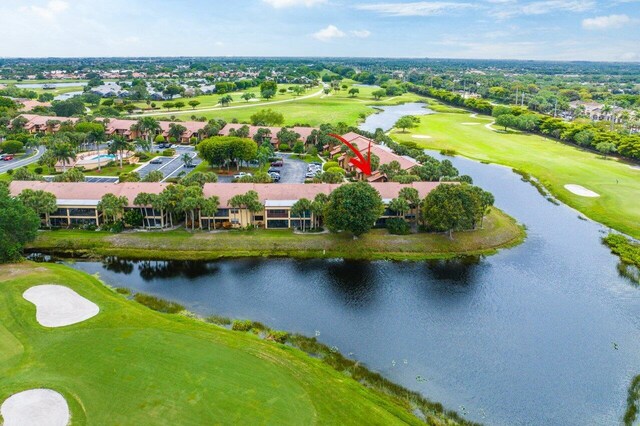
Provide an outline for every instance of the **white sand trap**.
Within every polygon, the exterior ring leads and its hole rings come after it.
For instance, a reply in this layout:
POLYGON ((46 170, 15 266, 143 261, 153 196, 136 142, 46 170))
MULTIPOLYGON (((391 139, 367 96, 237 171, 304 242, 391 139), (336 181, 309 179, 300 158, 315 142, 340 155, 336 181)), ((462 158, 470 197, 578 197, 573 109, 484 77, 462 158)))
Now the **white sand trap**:
POLYGON ((639 170, 640 172, 640 166, 635 166, 629 165, 630 168, 634 170, 639 170))
POLYGON ((58 327, 70 325, 84 321, 98 314, 99 308, 97 305, 81 296, 74 291, 66 287, 58 285, 40 285, 29 288, 23 293, 23 297, 32 303, 36 306, 36 319, 42 325, 48 327, 58 327))
POLYGON ((566 189, 574 194, 581 196, 588 197, 599 197, 600 195, 590 190, 579 185, 571 184, 566 184, 568 185, 564 185, 565 189, 566 189))
POLYGON ((471 126, 479 125, 482 123, 470 122, 464 122, 459 124, 464 125, 471 126))
POLYGON ((420 139, 430 139, 433 137, 428 135, 423 135, 415 134, 417 135, 412 135, 413 138, 420 139))
POLYGON ((0 413, 4 420, 4 426, 65 426, 69 423, 70 417, 69 409, 64 397, 57 392, 47 389, 32 389, 15 394, 5 400, 0 409, 0 413))

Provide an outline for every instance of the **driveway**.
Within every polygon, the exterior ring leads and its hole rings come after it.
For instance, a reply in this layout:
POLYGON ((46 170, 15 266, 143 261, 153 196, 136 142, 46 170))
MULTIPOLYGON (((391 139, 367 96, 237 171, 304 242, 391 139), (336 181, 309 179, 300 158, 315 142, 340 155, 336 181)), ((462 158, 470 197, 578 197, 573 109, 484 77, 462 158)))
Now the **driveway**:
POLYGON ((12 160, 8 161, 0 161, 0 173, 4 173, 11 169, 11 170, 31 164, 38 161, 39 158, 43 155, 46 150, 45 146, 40 146, 35 153, 30 152, 27 157, 23 158, 16 157, 12 160))

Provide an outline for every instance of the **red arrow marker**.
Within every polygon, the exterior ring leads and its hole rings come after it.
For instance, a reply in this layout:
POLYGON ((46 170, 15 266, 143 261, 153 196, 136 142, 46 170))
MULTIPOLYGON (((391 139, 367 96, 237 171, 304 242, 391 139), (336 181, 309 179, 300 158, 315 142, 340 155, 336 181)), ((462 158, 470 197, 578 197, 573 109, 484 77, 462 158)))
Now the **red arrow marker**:
POLYGON ((339 135, 335 134, 328 134, 346 145, 358 158, 350 158, 349 162, 360 170, 364 174, 368 176, 372 174, 371 168, 371 164, 370 160, 371 156, 370 149, 371 151, 371 143, 369 142, 367 158, 366 160, 358 149, 357 149, 349 142, 339 135))

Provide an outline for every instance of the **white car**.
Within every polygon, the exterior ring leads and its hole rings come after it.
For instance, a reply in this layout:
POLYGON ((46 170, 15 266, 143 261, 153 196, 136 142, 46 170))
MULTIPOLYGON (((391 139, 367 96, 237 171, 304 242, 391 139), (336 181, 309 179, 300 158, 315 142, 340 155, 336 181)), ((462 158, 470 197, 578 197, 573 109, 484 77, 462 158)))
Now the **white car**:
POLYGON ((251 173, 241 172, 237 173, 239 174, 234 175, 234 179, 239 179, 246 176, 252 176, 252 174, 251 173))

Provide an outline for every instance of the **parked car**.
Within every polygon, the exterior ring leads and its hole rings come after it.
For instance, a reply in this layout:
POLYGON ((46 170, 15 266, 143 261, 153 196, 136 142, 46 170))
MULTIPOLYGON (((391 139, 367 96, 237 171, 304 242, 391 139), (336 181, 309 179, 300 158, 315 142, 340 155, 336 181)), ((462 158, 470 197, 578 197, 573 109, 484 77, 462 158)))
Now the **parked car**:
POLYGON ((283 160, 279 160, 272 162, 271 165, 273 167, 283 167, 283 160))
POLYGON ((150 161, 150 164, 162 164, 163 162, 164 161, 160 158, 155 158, 150 161))
POLYGON ((269 173, 270 176, 274 182, 279 182, 281 178, 279 173, 269 173))
POLYGON ((252 176, 252 174, 250 173, 242 172, 237 173, 239 174, 234 175, 234 179, 241 179, 243 177, 248 176, 252 176))
POLYGON ((269 174, 274 173, 280 174, 280 171, 276 168, 269 168, 268 172, 269 174))
POLYGON ((194 163, 189 163, 184 165, 185 168, 194 168, 198 165, 194 163))
POLYGON ((320 174, 319 170, 318 172, 307 172, 305 176, 305 178, 314 178, 320 174))
POLYGON ((9 161, 14 159, 14 156, 10 154, 6 154, 2 159, 4 161, 9 161))
POLYGON ((320 167, 322 167, 322 163, 318 162, 312 162, 308 164, 313 165, 320 167))

